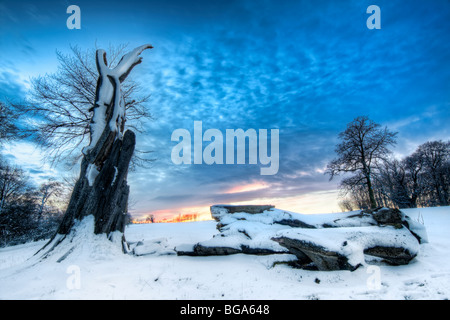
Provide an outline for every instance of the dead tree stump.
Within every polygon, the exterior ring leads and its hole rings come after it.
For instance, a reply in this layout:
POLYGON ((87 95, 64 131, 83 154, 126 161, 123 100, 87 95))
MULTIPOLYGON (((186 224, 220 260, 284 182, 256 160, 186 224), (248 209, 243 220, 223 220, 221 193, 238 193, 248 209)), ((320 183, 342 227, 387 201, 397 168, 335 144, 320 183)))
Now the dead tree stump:
POLYGON ((96 91, 96 99, 92 109, 93 113, 90 126, 90 144, 84 148, 79 179, 75 185, 68 207, 61 223, 54 237, 43 249, 51 243, 51 248, 45 253, 47 254, 65 238, 71 231, 76 221, 81 221, 85 216, 93 215, 95 223, 94 234, 105 234, 109 237, 113 232, 118 231, 122 233, 122 242, 124 251, 127 251, 126 241, 123 235, 125 226, 129 194, 130 190, 127 181, 128 168, 135 148, 136 138, 135 134, 129 130, 125 131, 125 104, 121 92, 121 85, 133 68, 142 61, 140 54, 145 50, 153 47, 149 45, 143 45, 124 55, 115 68, 111 69, 107 66, 106 53, 102 50, 96 50, 96 62, 99 75, 96 91))

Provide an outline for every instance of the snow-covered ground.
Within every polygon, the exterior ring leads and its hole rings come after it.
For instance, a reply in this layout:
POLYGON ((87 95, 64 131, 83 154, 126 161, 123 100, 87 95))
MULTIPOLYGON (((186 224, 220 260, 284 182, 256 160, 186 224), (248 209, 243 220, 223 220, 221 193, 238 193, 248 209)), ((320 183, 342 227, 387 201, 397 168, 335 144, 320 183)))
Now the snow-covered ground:
POLYGON ((0 249, 0 299, 214 299, 262 300, 273 299, 450 299, 450 207, 440 207, 403 210, 413 219, 423 218, 430 242, 420 245, 420 253, 409 265, 397 266, 369 263, 353 272, 347 271, 337 271, 329 272, 294 269, 284 264, 273 265, 274 261, 288 260, 293 257, 289 254, 261 256, 239 254, 226 256, 202 257, 178 256, 171 254, 175 246, 207 240, 217 233, 215 221, 208 221, 184 223, 130 225, 126 230, 126 240, 134 242, 143 240, 146 245, 154 246, 154 254, 139 256, 123 255, 119 246, 99 236, 92 235, 87 227, 85 234, 79 234, 75 239, 84 243, 59 264, 52 257, 39 262, 31 256, 44 245, 44 241, 0 249))

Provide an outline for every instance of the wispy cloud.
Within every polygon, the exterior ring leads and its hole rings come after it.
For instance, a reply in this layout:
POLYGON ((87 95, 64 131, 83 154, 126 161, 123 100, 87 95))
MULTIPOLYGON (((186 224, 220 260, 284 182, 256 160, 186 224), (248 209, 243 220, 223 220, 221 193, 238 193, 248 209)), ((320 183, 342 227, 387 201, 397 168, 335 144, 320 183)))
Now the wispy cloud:
POLYGON ((0 71, 0 99, 5 100, 22 100, 26 97, 27 93, 26 87, 23 82, 19 78, 17 74, 11 72, 5 71, 0 71))
MULTIPOLYGON (((381 0, 377 3, 382 9, 382 29, 374 31, 365 28, 367 1, 252 1, 149 1, 137 4, 132 0, 125 3, 112 0, 102 15, 96 14, 104 4, 79 1, 83 17, 82 28, 77 34, 64 29, 64 16, 49 20, 65 6, 58 2, 28 8, 25 14, 30 22, 19 24, 18 5, 10 6, 0 14, 17 28, 6 45, 0 57, 21 73, 20 78, 10 69, 0 69, 1 95, 24 94, 21 84, 33 66, 18 67, 19 60, 41 59, 37 52, 49 52, 49 42, 61 45, 61 51, 72 41, 79 46, 92 47, 95 38, 104 43, 131 42, 130 46, 151 42, 155 48, 143 54, 144 61, 131 75, 151 96, 149 107, 156 120, 146 124, 147 133, 138 136, 138 149, 154 151, 152 155, 156 160, 151 168, 130 173, 129 179, 135 204, 134 213, 175 211, 181 208, 203 208, 215 203, 249 201, 277 200, 280 206, 297 206, 307 198, 321 201, 318 195, 326 197, 328 204, 336 187, 323 173, 327 162, 333 158, 338 133, 356 116, 367 115, 375 121, 399 131, 399 145, 412 147, 417 143, 430 138, 448 136, 450 77, 450 42, 446 41, 450 32, 450 9, 446 1, 414 1, 406 3, 381 0), (184 128, 192 132, 196 120, 203 122, 203 129, 280 129, 280 167, 277 175, 260 177, 258 165, 173 165, 170 155, 174 142, 169 138, 175 129, 184 128), (30 20, 39 31, 33 32, 30 20)), ((42 74, 49 71, 48 66, 41 65, 42 74)), ((399 147, 400 154, 409 151, 399 147)))

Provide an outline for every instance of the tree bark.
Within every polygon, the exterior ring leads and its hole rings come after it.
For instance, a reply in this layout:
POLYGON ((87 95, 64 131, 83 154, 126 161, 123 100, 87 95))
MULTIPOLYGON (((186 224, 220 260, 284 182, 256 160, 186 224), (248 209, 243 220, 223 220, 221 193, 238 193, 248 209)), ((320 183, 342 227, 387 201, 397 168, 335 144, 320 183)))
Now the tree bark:
MULTIPOLYGON (((96 91, 96 98, 94 106, 91 110, 93 114, 91 121, 90 140, 90 145, 83 149, 83 154, 79 179, 74 187, 68 207, 56 234, 53 238, 57 235, 69 235, 76 221, 81 221, 85 216, 93 215, 95 223, 94 234, 106 234, 110 239, 111 233, 118 231, 122 233, 123 250, 127 251, 124 232, 128 207, 128 198, 130 190, 127 181, 128 168, 135 148, 136 140, 135 134, 129 130, 124 132, 125 117, 124 108, 120 85, 133 68, 141 62, 140 54, 144 50, 153 47, 149 45, 144 45, 123 56, 117 66, 113 69, 107 68, 106 55, 103 50, 97 50, 96 59, 99 76, 96 91)), ((62 240, 52 246, 54 249, 62 240)))
POLYGON ((93 214, 95 218, 95 233, 109 233, 115 231, 123 232, 125 227, 124 223, 127 210, 127 201, 129 193, 129 187, 127 184, 127 178, 128 168, 134 149, 136 140, 134 132, 127 130, 122 140, 118 139, 113 144, 109 156, 104 163, 102 168, 91 187, 86 176, 88 167, 90 163, 86 160, 86 156, 82 161, 80 177, 75 186, 66 213, 58 230, 58 234, 68 234, 75 220, 80 220, 84 217, 93 214))
POLYGON ((375 209, 377 206, 377 204, 375 198, 373 189, 372 184, 370 177, 371 176, 366 176, 367 185, 368 189, 369 198, 371 207, 371 209, 375 209))

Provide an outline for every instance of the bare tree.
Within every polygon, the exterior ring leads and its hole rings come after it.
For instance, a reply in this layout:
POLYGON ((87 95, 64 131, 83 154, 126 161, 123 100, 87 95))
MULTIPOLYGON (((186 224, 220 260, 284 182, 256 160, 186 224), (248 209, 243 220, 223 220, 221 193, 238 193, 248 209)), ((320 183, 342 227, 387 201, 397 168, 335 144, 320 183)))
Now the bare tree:
POLYGON ((353 205, 351 200, 347 198, 341 200, 338 204, 341 209, 343 212, 348 211, 353 211, 353 205))
POLYGON ((377 173, 374 177, 374 190, 379 204, 386 206, 391 205, 400 208, 413 208, 417 206, 417 199, 419 195, 418 181, 420 169, 415 168, 418 164, 415 160, 415 158, 409 157, 402 160, 392 159, 388 159, 382 162, 378 167, 377 173))
POLYGON ((23 170, 16 166, 12 166, 10 165, 0 158, 0 215, 3 209, 10 203, 19 201, 22 196, 26 191, 28 184, 28 178, 23 171, 23 170))
POLYGON ((415 156, 421 159, 424 167, 425 180, 434 196, 432 197, 437 205, 450 205, 450 183, 449 179, 450 169, 450 141, 445 142, 441 141, 429 141, 419 146, 415 152, 415 156))
POLYGON ((409 191, 409 195, 408 197, 409 203, 409 207, 413 208, 417 207, 419 199, 425 191, 425 184, 423 180, 423 176, 424 166, 423 159, 415 153, 409 156, 402 160, 402 164, 405 169, 407 177, 407 187, 409 191))
POLYGON ((388 159, 380 163, 377 167, 374 177, 373 186, 376 198, 379 205, 391 205, 400 208, 414 208, 418 206, 424 206, 447 205, 450 201, 449 197, 450 191, 450 146, 449 142, 435 141, 429 141, 419 146, 414 153, 402 159, 388 159))
MULTIPOLYGON (((126 103, 122 95, 121 85, 134 67, 142 62, 140 55, 144 50, 152 48, 152 45, 143 45, 125 54, 114 68, 108 68, 105 50, 97 50, 95 60, 99 76, 97 80, 96 91, 89 127, 89 144, 83 148, 80 175, 74 187, 68 207, 56 234, 39 252, 49 246, 51 247, 43 254, 44 259, 61 243, 71 234, 72 228, 76 225, 76 221, 80 221, 89 216, 94 216, 94 234, 106 234, 109 238, 117 236, 116 230, 122 235, 121 240, 125 253, 128 249, 124 234, 124 230, 127 220, 129 189, 127 182, 128 169, 133 154, 136 141, 135 133, 131 130, 125 130, 126 112, 126 103)), ((71 247, 57 262, 64 260, 75 247, 71 247)))
POLYGON ((396 133, 392 132, 369 119, 368 117, 362 116, 356 118, 348 124, 346 130, 339 134, 339 138, 342 142, 337 145, 335 151, 339 156, 330 162, 327 167, 326 174, 331 175, 330 180, 342 173, 354 173, 357 174, 350 179, 343 180, 348 187, 364 185, 370 202, 370 207, 375 208, 377 205, 373 188, 373 172, 377 162, 386 158, 389 153, 389 146, 395 144, 396 133))
POLYGON ((52 197, 59 197, 63 192, 63 186, 61 182, 56 181, 52 179, 50 179, 50 180, 42 184, 41 185, 39 189, 40 201, 37 214, 38 216, 38 223, 42 217, 45 207, 49 201, 52 197))
MULTIPOLYGON (((37 141, 46 151, 48 159, 54 163, 62 160, 66 160, 73 164, 79 159, 80 150, 82 146, 88 143, 91 117, 95 103, 98 74, 95 62, 95 50, 82 51, 79 47, 73 46, 70 54, 56 53, 59 64, 57 72, 37 77, 32 79, 31 100, 27 104, 15 105, 28 115, 35 116, 30 124, 29 130, 37 141)), ((144 121, 152 117, 145 105, 149 98, 148 94, 140 95, 141 87, 130 78, 121 85, 121 93, 127 113, 127 126, 137 132, 142 132, 144 121)), ((127 46, 121 45, 116 47, 110 46, 108 54, 109 60, 107 67, 112 68, 118 63, 118 59, 123 55, 127 46)), ((144 162, 144 157, 136 154, 136 160, 140 163, 144 162)))
POLYGON ((18 117, 20 116, 16 113, 11 104, 7 104, 1 101, 0 102, 0 148, 3 143, 21 138, 26 137, 25 133, 21 131, 17 124, 18 117))
POLYGON ((367 189, 365 185, 364 180, 358 173, 354 175, 343 179, 340 183, 340 192, 339 196, 344 199, 350 194, 351 202, 356 208, 363 209, 368 209, 370 206, 370 201, 367 193, 367 189))

